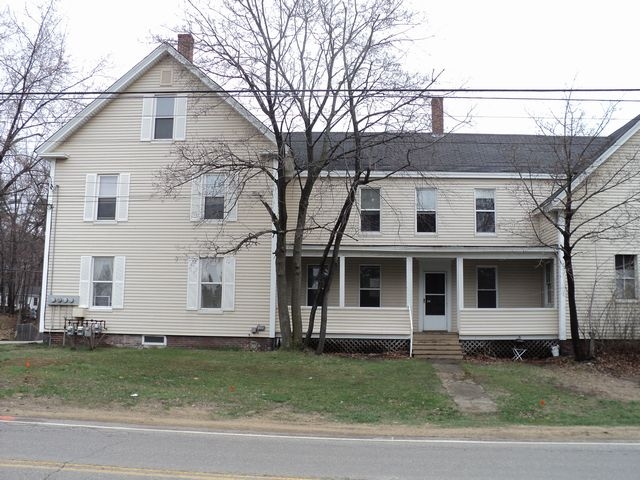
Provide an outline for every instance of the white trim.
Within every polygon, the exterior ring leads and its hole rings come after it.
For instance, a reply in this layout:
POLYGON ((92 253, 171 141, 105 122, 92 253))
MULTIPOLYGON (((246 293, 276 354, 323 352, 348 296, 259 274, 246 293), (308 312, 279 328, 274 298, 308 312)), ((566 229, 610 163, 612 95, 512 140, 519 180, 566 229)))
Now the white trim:
MULTIPOLYGON (((484 259, 497 260, 554 258, 555 250, 548 247, 532 247, 492 246, 449 246, 405 245, 357 245, 341 245, 341 253, 348 257, 397 257, 402 258, 408 255, 416 257, 427 256, 431 258, 448 258, 460 256, 466 259, 484 259)), ((325 246, 318 244, 308 244, 303 247, 303 255, 309 257, 320 256, 325 246)))
MULTIPOLYGON (((438 214, 438 189, 434 187, 425 186, 427 187, 415 187, 414 210, 414 233, 419 236, 436 236, 438 232, 439 215, 438 214), (431 232, 419 232, 417 229, 418 225, 418 221, 417 217, 418 213, 418 190, 430 190, 434 191, 435 195, 435 207, 433 211, 435 215, 435 231, 431 232)), ((430 210, 425 210, 428 212, 430 210)))
POLYGON ((425 273, 445 273, 445 302, 446 330, 442 331, 452 331, 452 290, 451 281, 452 277, 451 262, 451 257, 446 258, 420 258, 419 267, 419 274, 418 287, 420 295, 420 299, 418 303, 418 327, 419 331, 425 331, 425 305, 424 301, 425 295, 425 273))
MULTIPOLYGON (((495 187, 474 187, 474 200, 473 204, 474 218, 474 231, 476 236, 489 236, 493 237, 497 235, 497 192, 495 187), (479 232, 477 222, 477 215, 479 211, 482 212, 493 212, 494 218, 494 232, 479 232), (478 197, 477 195, 479 190, 493 191, 493 210, 478 210, 477 205, 477 201, 478 197)), ((479 197, 482 198, 488 198, 486 197, 479 197)))
POLYGON ((208 77, 199 69, 180 54, 171 45, 163 44, 157 47, 110 87, 38 147, 35 152, 39 157, 49 156, 56 146, 65 140, 81 126, 94 116, 117 96, 116 94, 124 91, 136 80, 162 59, 165 55, 169 55, 198 78, 203 84, 213 91, 275 145, 275 138, 269 129, 235 99, 224 92, 218 84, 208 77))
MULTIPOLYGON (((499 288, 498 269, 498 265, 486 265, 480 264, 476 266, 476 274, 475 278, 476 288, 475 296, 476 302, 476 308, 483 311, 487 310, 489 311, 499 308, 499 288), (478 294, 479 290, 478 281, 478 272, 481 267, 486 269, 490 268, 494 269, 495 273, 495 303, 496 305, 493 309, 489 307, 483 308, 478 307, 478 294)), ((491 290, 485 289, 482 291, 489 291, 491 290)))
POLYGON ((566 323, 565 272, 565 266, 562 249, 563 241, 561 230, 564 229, 565 221, 564 217, 561 212, 557 212, 557 221, 558 227, 557 234, 558 246, 556 254, 557 279, 556 298, 556 307, 558 311, 558 334, 559 340, 567 340, 566 323))
POLYGON ((346 283, 345 279, 346 265, 346 256, 339 256, 339 307, 345 307, 345 291, 346 283))
POLYGON ((462 334, 459 338, 461 341, 466 340, 515 340, 519 339, 526 340, 558 340, 558 336, 548 335, 497 335, 479 336, 475 335, 469 336, 462 336, 462 334))
MULTIPOLYGON (((436 179, 440 178, 445 179, 472 179, 495 180, 522 180, 522 176, 517 173, 485 172, 461 172, 449 171, 445 172, 425 171, 400 171, 392 174, 390 178, 429 178, 436 179)), ((338 177, 353 176, 354 171, 348 170, 333 170, 329 171, 323 171, 319 177, 338 177)), ((553 174, 533 173, 527 175, 526 179, 539 180, 551 180, 555 178, 553 174)), ((370 178, 378 179, 390 177, 390 171, 375 171, 370 173, 370 178)), ((304 177, 308 176, 308 171, 301 171, 298 176, 304 177)))
MULTIPOLYGON (((612 145, 609 147, 574 180, 571 185, 573 192, 583 182, 601 165, 609 158, 634 135, 640 130, 640 120, 632 127, 612 145)), ((559 195, 552 200, 547 208, 550 209, 556 208, 559 202, 563 201, 566 197, 566 190, 563 190, 559 195)))
POLYGON ((362 235, 369 236, 379 236, 382 232, 382 192, 380 187, 370 187, 369 186, 360 188, 359 206, 360 218, 359 226, 359 230, 362 235), (378 218, 379 226, 378 230, 362 230, 362 212, 374 212, 378 211, 378 218), (374 191, 374 190, 378 192, 378 201, 379 205, 377 210, 375 209, 363 209, 362 195, 364 191, 374 191))
POLYGON ((55 160, 49 159, 49 183, 45 227, 44 251, 42 277, 41 294, 39 325, 39 331, 43 334, 45 326, 46 304, 48 283, 49 263, 52 221, 52 214, 54 206, 55 184, 55 168, 56 164, 55 160))
POLYGON ((148 334, 150 335, 143 334, 141 337, 141 345, 144 346, 148 346, 163 347, 167 345, 167 337, 164 335, 156 335, 148 334), (163 339, 163 343, 155 342, 149 342, 144 339, 147 337, 159 337, 163 339))
MULTIPOLYGON (((277 287, 276 258, 276 253, 277 241, 276 234, 272 232, 271 237, 271 257, 270 262, 271 266, 270 277, 270 288, 269 311, 269 338, 275 338, 276 334, 277 287)), ((273 182, 272 191, 272 202, 271 209, 279 215, 279 208, 278 197, 277 182, 273 182)), ((272 168, 277 172, 277 158, 272 158, 272 168)), ((272 222, 272 226, 275 232, 276 227, 272 222)))
POLYGON ((460 313, 464 308, 464 258, 459 255, 456 259, 456 288, 457 314, 458 330, 460 330, 460 313))
POLYGON ((406 273, 406 304, 409 309, 411 309, 413 305, 413 257, 407 256, 405 265, 406 273))

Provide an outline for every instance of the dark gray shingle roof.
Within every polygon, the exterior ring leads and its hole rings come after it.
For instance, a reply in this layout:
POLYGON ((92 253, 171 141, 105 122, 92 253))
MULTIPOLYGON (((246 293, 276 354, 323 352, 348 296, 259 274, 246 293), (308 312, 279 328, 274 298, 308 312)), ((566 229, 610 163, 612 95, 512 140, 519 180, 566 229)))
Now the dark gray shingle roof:
MULTIPOLYGON (((468 134, 450 134, 440 137, 422 133, 386 134, 367 134, 364 138, 364 159, 375 171, 392 171, 402 168, 406 170, 433 172, 504 173, 553 173, 563 162, 557 159, 565 159, 567 150, 575 160, 577 170, 582 171, 602 153, 640 120, 638 116, 607 137, 574 137, 568 138, 538 135, 468 134)), ((331 133, 327 143, 335 152, 332 169, 352 169, 353 151, 353 140, 344 133, 331 133)), ((289 141, 298 166, 308 165, 305 136, 300 133, 293 133, 289 141)), ((323 137, 316 136, 314 141, 319 142, 323 137)))

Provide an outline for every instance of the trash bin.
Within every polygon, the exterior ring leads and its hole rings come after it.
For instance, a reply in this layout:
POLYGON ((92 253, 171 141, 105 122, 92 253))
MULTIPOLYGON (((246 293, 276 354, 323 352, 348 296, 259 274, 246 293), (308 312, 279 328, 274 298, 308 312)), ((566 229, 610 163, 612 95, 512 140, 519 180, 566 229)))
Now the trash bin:
POLYGON ((554 357, 558 357, 559 355, 559 345, 552 345, 551 348, 551 355, 554 357))

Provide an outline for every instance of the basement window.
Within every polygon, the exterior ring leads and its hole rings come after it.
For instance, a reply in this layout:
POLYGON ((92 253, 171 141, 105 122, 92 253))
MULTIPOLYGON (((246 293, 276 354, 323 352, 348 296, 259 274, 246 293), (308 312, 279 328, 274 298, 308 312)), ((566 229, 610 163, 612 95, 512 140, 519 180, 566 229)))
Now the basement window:
POLYGON ((142 346, 151 346, 162 347, 167 345, 167 341, 166 336, 142 335, 142 346))

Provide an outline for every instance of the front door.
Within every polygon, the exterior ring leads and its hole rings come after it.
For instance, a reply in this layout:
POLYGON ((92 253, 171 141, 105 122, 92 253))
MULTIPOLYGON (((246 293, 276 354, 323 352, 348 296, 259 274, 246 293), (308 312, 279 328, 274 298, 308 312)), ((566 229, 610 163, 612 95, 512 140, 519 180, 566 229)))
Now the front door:
POLYGON ((425 314, 424 325, 424 330, 430 331, 435 330, 441 330, 446 331, 447 329, 446 272, 425 272, 425 279, 424 310, 425 314))

